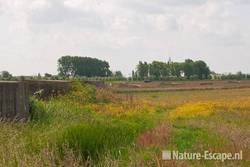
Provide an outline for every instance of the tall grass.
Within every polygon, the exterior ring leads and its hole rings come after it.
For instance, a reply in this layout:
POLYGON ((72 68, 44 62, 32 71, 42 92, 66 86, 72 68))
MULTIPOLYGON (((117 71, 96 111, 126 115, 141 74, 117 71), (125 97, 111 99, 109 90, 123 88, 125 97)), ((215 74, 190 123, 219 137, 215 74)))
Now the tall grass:
POLYGON ((108 149, 112 154, 116 155, 120 153, 124 147, 132 144, 133 140, 136 135, 136 132, 133 126, 129 126, 128 124, 115 124, 111 125, 100 123, 95 123, 91 124, 81 125, 80 124, 69 127, 63 132, 58 141, 59 148, 63 151, 65 145, 74 151, 77 155, 81 155, 86 160, 89 158, 94 159, 98 159, 100 156, 100 154, 104 154, 108 149))
MULTIPOLYGON (((210 91, 212 92, 183 92, 163 94, 141 94, 135 98, 128 98, 120 94, 118 95, 107 90, 96 90, 92 87, 75 82, 72 91, 65 95, 52 98, 46 101, 39 100, 35 98, 31 98, 31 113, 29 121, 24 123, 7 123, 0 122, 0 166, 157 166, 164 165, 160 158, 160 150, 173 149, 193 151, 200 151, 204 149, 210 149, 214 151, 220 151, 231 152, 232 148, 241 149, 246 153, 249 153, 249 141, 247 137, 249 136, 249 98, 241 98, 245 101, 235 100, 223 100, 224 96, 236 95, 237 99, 241 96, 250 97, 248 92, 240 92, 220 90, 223 97, 218 98, 218 92, 210 91), (200 114, 193 114, 190 118, 190 113, 210 112, 210 107, 197 101, 204 99, 211 102, 219 110, 205 116, 200 116, 200 114), (172 114, 179 116, 171 120, 168 116, 172 114), (220 99, 220 103, 215 103, 211 100, 220 99), (240 143, 236 143, 237 139, 240 143)), ((180 166, 184 164, 200 166, 204 165, 209 166, 224 166, 215 162, 204 163, 202 162, 169 162, 164 166, 180 166)), ((248 164, 244 160, 242 163, 231 163, 237 166, 248 164)))
POLYGON ((118 96, 105 90, 98 90, 98 93, 92 86, 83 85, 78 82, 74 82, 72 91, 65 95, 49 99, 51 100, 45 101, 39 100, 33 97, 31 99, 31 117, 26 129, 23 131, 25 147, 29 153, 35 152, 38 156, 45 147, 53 151, 53 153, 63 161, 68 155, 72 153, 76 159, 82 163, 91 160, 92 163, 97 163, 107 155, 108 155, 115 159, 122 156, 126 158, 128 149, 134 146, 135 140, 141 131, 147 128, 152 128, 160 118, 155 113, 145 114, 148 112, 145 106, 141 106, 138 104, 133 104, 123 101, 121 95, 118 96), (99 112, 101 108, 105 108, 108 110, 113 110, 112 103, 116 106, 123 106, 121 112, 125 116, 110 115, 105 112, 99 112), (128 111, 134 114, 132 115, 127 115, 128 111), (97 106, 99 111, 95 111, 97 106))

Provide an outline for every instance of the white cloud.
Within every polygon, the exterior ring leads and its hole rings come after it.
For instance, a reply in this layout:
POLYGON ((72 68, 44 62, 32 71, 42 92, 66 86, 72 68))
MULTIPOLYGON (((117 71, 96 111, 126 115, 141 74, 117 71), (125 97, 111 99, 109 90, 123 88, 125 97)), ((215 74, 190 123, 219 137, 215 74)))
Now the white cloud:
POLYGON ((250 23, 247 21, 250 14, 250 1, 246 0, 184 0, 180 1, 174 0, 107 0, 105 1, 99 0, 8 0, 8 1, 0 0, 0 49, 1 53, 0 58, 4 60, 0 62, 0 70, 4 69, 17 74, 35 74, 39 72, 49 72, 56 73, 56 62, 59 57, 68 54, 86 56, 91 56, 108 60, 114 70, 122 70, 127 74, 133 69, 139 60, 145 60, 150 61, 155 59, 166 61, 170 55, 174 60, 182 60, 186 58, 204 59, 217 71, 231 71, 244 70, 250 72, 250 68, 247 63, 250 59, 248 55, 250 51, 250 23), (227 64, 222 64, 220 60, 226 60, 227 64))

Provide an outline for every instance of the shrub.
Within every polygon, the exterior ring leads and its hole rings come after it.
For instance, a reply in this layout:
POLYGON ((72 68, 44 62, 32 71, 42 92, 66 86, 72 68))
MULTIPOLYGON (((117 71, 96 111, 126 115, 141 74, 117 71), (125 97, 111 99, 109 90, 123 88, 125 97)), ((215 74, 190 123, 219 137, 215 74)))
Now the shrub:
POLYGON ((39 100, 34 97, 31 97, 30 100, 30 120, 33 121, 44 121, 47 117, 47 115, 45 105, 42 101, 39 100))
POLYGON ((72 90, 63 98, 66 98, 66 100, 69 100, 85 104, 87 103, 91 103, 96 101, 96 89, 92 86, 85 84, 83 84, 79 81, 73 81, 72 86, 72 90))

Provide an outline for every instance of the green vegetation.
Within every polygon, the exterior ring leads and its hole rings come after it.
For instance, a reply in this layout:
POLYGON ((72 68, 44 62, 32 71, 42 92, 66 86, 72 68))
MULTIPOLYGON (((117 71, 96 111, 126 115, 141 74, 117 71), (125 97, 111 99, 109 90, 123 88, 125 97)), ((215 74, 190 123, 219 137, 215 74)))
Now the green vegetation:
POLYGON ((62 56, 58 61, 58 67, 59 75, 67 77, 72 76, 70 77, 81 76, 91 77, 98 76, 102 77, 111 76, 112 73, 111 72, 109 69, 109 64, 108 62, 99 60, 94 58, 87 57, 83 57, 73 56, 75 57, 69 56, 62 56))
POLYGON ((209 77, 210 73, 211 73, 209 68, 205 62, 200 60, 199 61, 195 61, 188 59, 184 61, 186 62, 181 63, 169 61, 168 63, 156 61, 153 61, 150 65, 146 62, 141 62, 141 60, 137 66, 137 70, 135 74, 135 72, 133 72, 133 78, 143 80, 143 79, 162 80, 173 80, 174 78, 179 79, 183 78, 182 74, 184 74, 185 78, 188 79, 198 80, 198 79, 202 80, 203 79, 209 79, 209 77))
POLYGON ((164 80, 168 81, 191 80, 246 80, 250 79, 250 74, 246 74, 241 72, 237 72, 236 74, 228 73, 230 74, 217 74, 216 72, 212 72, 206 62, 202 61, 203 60, 194 61, 190 59, 187 59, 183 62, 172 62, 171 59, 167 62, 154 61, 150 63, 139 61, 135 71, 133 69, 131 77, 125 77, 121 71, 111 71, 110 67, 108 62, 94 58, 89 57, 71 56, 64 56, 58 59, 58 74, 54 75, 46 73, 42 76, 39 72, 37 76, 13 76, 7 71, 2 71, 0 76, 0 80, 12 80, 16 81, 31 80, 68 80, 74 78, 74 79, 87 80, 114 81, 130 81, 143 80, 147 81, 164 80))
MULTIPOLYGON (((130 147, 134 147, 134 140, 140 131, 146 128, 152 127, 157 120, 151 120, 149 115, 144 115, 139 113, 131 119, 127 116, 123 118, 118 118, 115 116, 109 116, 105 114, 94 112, 94 104, 99 106, 106 105, 102 99, 96 97, 96 91, 92 86, 82 85, 78 82, 74 82, 72 91, 68 95, 53 98, 48 101, 42 101, 31 97, 31 114, 29 122, 25 123, 0 123, 1 129, 0 142, 2 154, 0 154, 0 164, 4 166, 11 166, 16 164, 20 165, 29 166, 33 163, 37 163, 43 166, 47 163, 51 166, 52 164, 61 166, 70 161, 71 164, 76 163, 80 165, 87 163, 98 165, 105 156, 110 154, 114 159, 118 158, 127 152, 130 147), (10 140, 6 140, 10 134, 14 136, 10 140), (10 157, 4 154, 5 151, 9 151, 10 157), (44 156, 44 152, 49 155, 44 156)), ((102 96, 101 98, 106 98, 102 96)))
POLYGON ((250 130, 249 124, 250 94, 248 89, 235 90, 197 91, 187 91, 163 93, 142 93, 126 95, 113 93, 109 90, 97 90, 90 86, 81 84, 75 80, 72 91, 65 95, 52 98, 46 101, 39 100, 33 97, 31 99, 31 115, 29 121, 25 123, 17 122, 0 122, 0 165, 3 166, 170 166, 174 164, 177 166, 214 166, 249 166, 249 140, 250 130), (200 152, 207 150, 218 152, 229 152, 233 153, 242 150, 244 154, 244 160, 240 161, 227 161, 223 163, 219 161, 161 161, 161 150, 173 150, 193 152, 200 152), (190 118, 183 117, 177 119, 169 117, 171 115, 192 113, 198 111, 211 113, 204 116, 200 115, 190 118), (212 100, 218 101, 213 108, 216 112, 208 112, 211 108, 209 105, 215 105, 212 100), (202 110, 197 111, 200 107, 202 110), (204 103, 201 101, 209 101, 204 103))

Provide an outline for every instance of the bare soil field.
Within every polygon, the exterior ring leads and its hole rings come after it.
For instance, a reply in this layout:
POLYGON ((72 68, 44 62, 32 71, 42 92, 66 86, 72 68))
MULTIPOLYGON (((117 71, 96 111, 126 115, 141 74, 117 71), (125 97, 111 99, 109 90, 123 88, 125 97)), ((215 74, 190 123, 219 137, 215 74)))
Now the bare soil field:
POLYGON ((239 81, 233 80, 228 80, 224 81, 155 81, 147 83, 142 81, 132 82, 117 82, 110 84, 111 88, 118 92, 154 92, 167 91, 188 90, 202 90, 223 89, 233 89, 246 88, 250 88, 250 81, 248 80, 243 80, 239 81))

